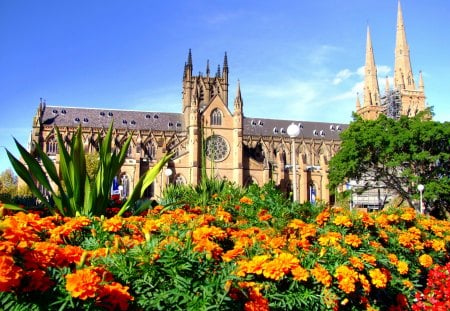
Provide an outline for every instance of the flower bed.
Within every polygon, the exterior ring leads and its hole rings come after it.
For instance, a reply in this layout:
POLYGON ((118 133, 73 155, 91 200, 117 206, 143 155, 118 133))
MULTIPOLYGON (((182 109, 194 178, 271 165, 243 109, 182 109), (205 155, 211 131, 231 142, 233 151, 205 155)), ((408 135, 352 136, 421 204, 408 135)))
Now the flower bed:
MULTIPOLYGON (((307 205, 280 204, 265 188, 248 192, 238 201, 230 196, 218 196, 213 203, 205 207, 187 205, 170 207, 156 206, 145 215, 125 217, 78 217, 72 218, 57 216, 42 217, 33 213, 17 213, 3 217, 0 226, 0 306, 6 309, 21 309, 36 310, 44 309, 174 310, 408 310, 427 300, 425 289, 428 272, 447 262, 450 237, 450 223, 416 214, 413 209, 390 209, 376 213, 350 212, 346 209, 307 205)), ((439 278, 448 280, 448 274, 439 273, 439 278)))

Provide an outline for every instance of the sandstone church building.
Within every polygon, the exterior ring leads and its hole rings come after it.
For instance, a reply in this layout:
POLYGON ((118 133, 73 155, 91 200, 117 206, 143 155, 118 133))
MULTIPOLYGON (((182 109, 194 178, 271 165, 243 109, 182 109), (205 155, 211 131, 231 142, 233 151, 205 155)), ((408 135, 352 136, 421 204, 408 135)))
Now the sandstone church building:
MULTIPOLYGON (((193 56, 189 50, 183 73, 182 94, 179 112, 170 113, 166 112, 48 106, 42 101, 33 120, 32 141, 40 144, 58 165, 58 148, 55 133, 55 127, 59 128, 65 140, 69 142, 75 132, 81 125, 86 152, 94 152, 98 147, 97 142, 99 137, 104 135, 110 124, 114 122, 113 145, 119 147, 130 134, 132 138, 127 159, 118 176, 123 196, 127 196, 141 175, 151 168, 165 154, 172 151, 176 154, 147 192, 148 197, 158 197, 169 184, 196 184, 200 182, 202 166, 202 141, 204 141, 206 160, 206 170, 211 177, 229 180, 239 185, 254 183, 261 185, 273 181, 281 190, 291 194, 295 191, 300 202, 320 200, 332 203, 333 199, 328 188, 328 162, 340 148, 340 133, 348 127, 344 124, 306 121, 302 120, 278 120, 260 116, 245 116, 244 111, 244 101, 238 81, 230 93, 228 58, 226 52, 221 66, 215 74, 211 74, 208 61, 205 74, 193 75, 193 56), (299 127, 300 135, 291 139, 286 129, 293 123, 299 127), (293 182, 292 157, 294 153, 297 181, 293 182), (296 140, 293 149, 292 139, 296 140)), ((386 87, 386 94, 380 98, 374 58, 369 30, 367 36, 364 99, 362 106, 357 99, 357 113, 368 119, 375 119, 380 113, 391 114, 413 115, 426 107, 422 76, 420 76, 419 89, 415 88, 401 9, 399 4, 397 24, 397 39, 395 53, 394 88, 386 87)))

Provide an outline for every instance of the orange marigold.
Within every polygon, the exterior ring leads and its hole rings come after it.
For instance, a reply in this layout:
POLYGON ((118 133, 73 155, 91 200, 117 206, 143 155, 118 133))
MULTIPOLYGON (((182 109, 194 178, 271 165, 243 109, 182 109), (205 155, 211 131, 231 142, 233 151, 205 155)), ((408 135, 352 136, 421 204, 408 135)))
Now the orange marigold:
POLYGON ((397 267, 397 271, 402 275, 403 275, 407 274, 409 270, 408 263, 405 261, 400 260, 399 262, 398 260, 397 267))
POLYGON ((272 260, 263 264, 263 275, 267 278, 278 280, 288 273, 294 268, 298 266, 300 260, 293 255, 289 253, 280 253, 279 256, 272 260))
POLYGON ((362 241, 357 235, 353 234, 349 234, 345 236, 345 243, 351 246, 356 248, 359 247, 362 243, 362 241))
POLYGON ((298 266, 291 270, 292 275, 294 280, 299 281, 307 281, 309 277, 309 272, 304 268, 299 265, 300 266, 298 266))
POLYGON ((339 226, 340 225, 347 227, 351 227, 353 225, 351 220, 348 216, 344 215, 340 215, 336 216, 333 222, 335 224, 339 226))
POLYGON ((20 267, 16 266, 13 257, 8 255, 0 255, 0 292, 7 292, 20 285, 22 270, 20 267))
POLYGON ((380 288, 385 288, 387 284, 388 280, 387 276, 381 271, 382 270, 377 268, 375 269, 371 269, 369 272, 370 278, 371 276, 372 283, 375 287, 380 288))
POLYGON ((358 273, 349 267, 344 265, 336 268, 335 275, 333 275, 337 278, 338 282, 338 287, 343 291, 348 294, 352 293, 356 290, 356 285, 355 285, 358 280, 358 273))
POLYGON ((102 226, 105 231, 112 232, 117 232, 121 229, 123 224, 123 220, 122 218, 118 216, 115 216, 109 219, 105 219, 102 225, 102 226))
POLYGON ((353 256, 354 257, 350 257, 349 260, 352 266, 356 269, 360 271, 364 269, 364 264, 361 260, 360 258, 353 256))
POLYGON ((317 265, 312 269, 310 271, 311 273, 318 282, 322 283, 325 287, 329 287, 331 285, 332 279, 331 275, 329 273, 324 267, 319 264, 315 264, 317 265))
POLYGON ((326 223, 329 219, 331 214, 330 213, 328 209, 325 209, 325 210, 318 214, 318 216, 316 218, 316 223, 320 226, 321 226, 326 223))
POLYGON ((270 215, 266 209, 262 209, 258 214, 258 219, 261 221, 266 221, 272 218, 272 216, 270 215))
POLYGON ((129 287, 116 282, 113 282, 102 287, 101 287, 99 291, 97 304, 107 310, 113 311, 114 310, 128 310, 129 306, 129 301, 135 300, 128 292, 129 287))
POLYGON ((423 267, 428 268, 433 264, 433 260, 431 256, 427 254, 424 254, 419 257, 419 262, 423 267))
POLYGON ((250 300, 245 303, 244 308, 245 311, 264 311, 269 310, 269 304, 267 299, 263 297, 261 293, 258 291, 250 288, 249 292, 249 296, 250 300))
POLYGON ((253 200, 245 196, 241 198, 239 202, 243 204, 253 205, 251 204, 253 204, 253 200))
POLYGON ((84 300, 95 297, 98 290, 99 290, 101 279, 99 275, 92 269, 87 268, 85 269, 78 270, 74 273, 68 274, 66 276, 66 290, 70 293, 72 297, 77 298, 84 300))

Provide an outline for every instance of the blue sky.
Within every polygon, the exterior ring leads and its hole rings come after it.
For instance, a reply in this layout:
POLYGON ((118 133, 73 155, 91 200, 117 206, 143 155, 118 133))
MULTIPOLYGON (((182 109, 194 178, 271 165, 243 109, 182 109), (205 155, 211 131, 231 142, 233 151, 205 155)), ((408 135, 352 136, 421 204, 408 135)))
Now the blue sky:
MULTIPOLYGON (((13 136, 26 146, 29 137, 32 121, 41 97, 50 105, 60 105, 73 107, 91 107, 170 112, 180 112, 182 72, 189 48, 192 48, 194 72, 204 72, 208 58, 213 72, 227 51, 230 70, 230 107, 234 97, 237 81, 240 80, 245 116, 343 123, 351 122, 351 112, 355 109, 356 93, 362 89, 362 68, 365 58, 366 26, 370 26, 379 77, 391 76, 393 67, 397 8, 397 0, 297 0, 275 1, 248 0, 208 1, 193 0, 185 1, 104 0, 50 1, 0 0, 0 98, 1 102, 0 125, 0 144, 15 152, 13 136)), ((413 69, 417 82, 419 70, 423 71, 427 101, 434 109, 436 121, 450 121, 450 38, 448 34, 450 27, 450 2, 446 0, 417 1, 403 0, 402 6, 413 69)), ((3 146, 0 151, 0 172, 10 166, 3 146)), ((384 79, 379 82, 383 90, 384 79)))

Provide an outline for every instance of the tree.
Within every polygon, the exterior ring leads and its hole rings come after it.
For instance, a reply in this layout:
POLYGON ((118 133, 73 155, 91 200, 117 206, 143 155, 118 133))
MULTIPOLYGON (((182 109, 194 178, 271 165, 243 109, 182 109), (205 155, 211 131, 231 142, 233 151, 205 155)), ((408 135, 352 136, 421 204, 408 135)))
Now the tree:
POLYGON ((17 193, 17 189, 18 179, 17 177, 12 170, 13 169, 5 169, 0 175, 0 193, 3 194, 8 194, 11 196, 15 196, 17 193))
POLYGON ((363 120, 360 116, 355 116, 349 127, 341 135, 342 142, 340 151, 330 160, 329 185, 330 189, 335 189, 348 180, 354 179, 366 182, 366 188, 370 190, 372 182, 381 182, 385 187, 394 191, 411 206, 419 196, 417 185, 421 184, 425 185, 424 196, 424 201, 427 207, 432 210, 434 214, 442 216, 444 212, 450 211, 450 123, 426 120, 428 111, 411 118, 403 116, 398 121, 382 115, 376 120, 363 120))

